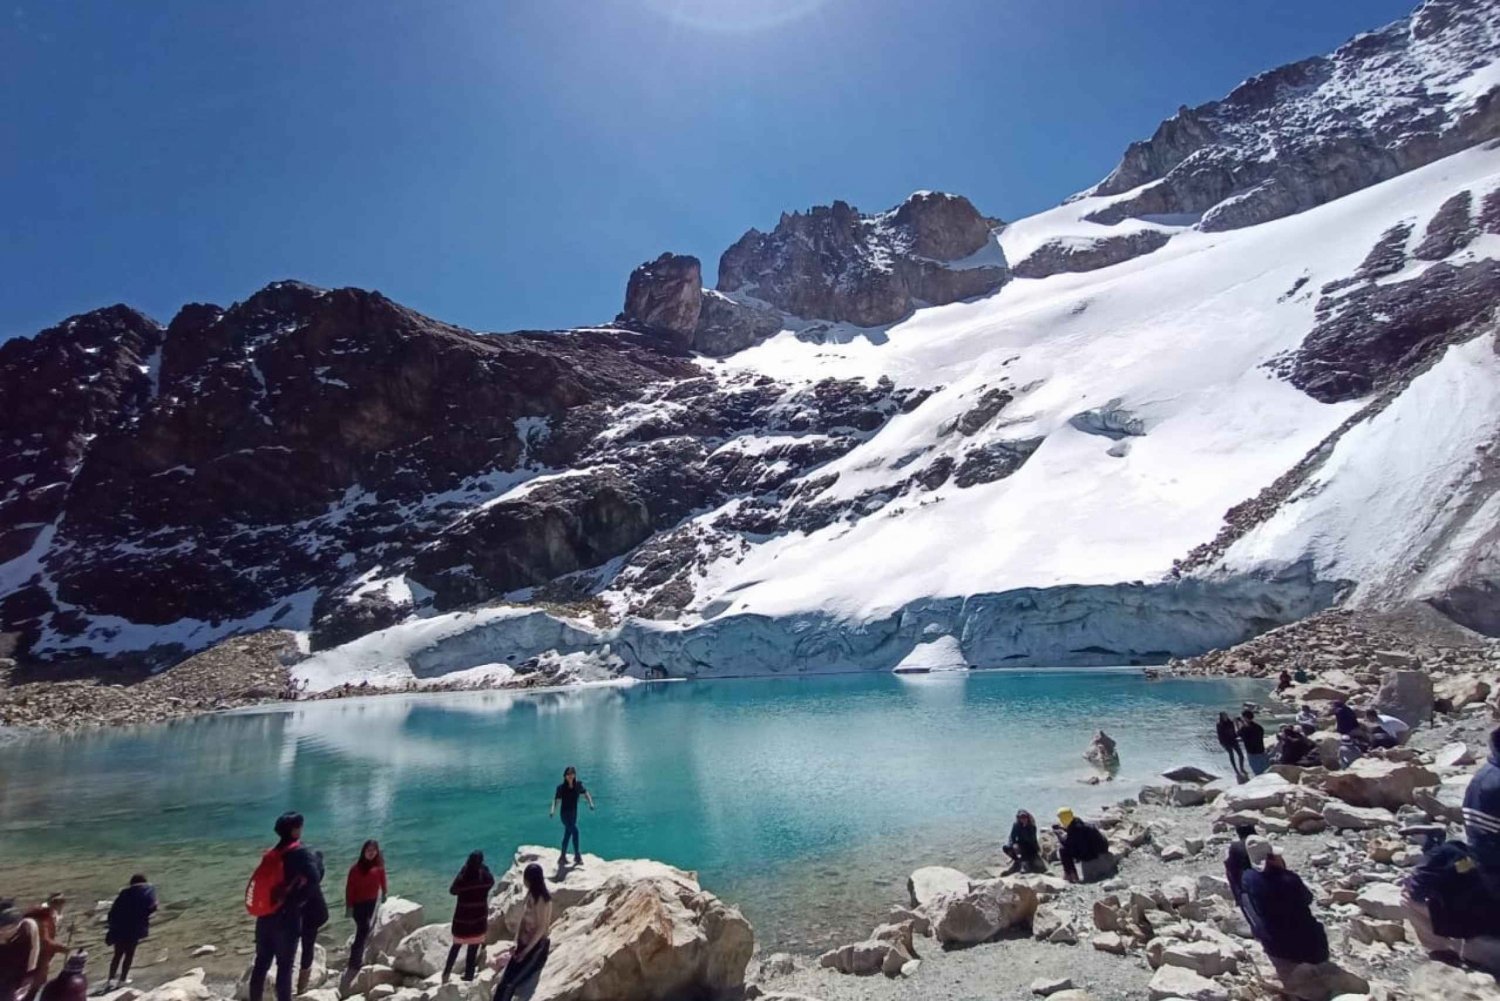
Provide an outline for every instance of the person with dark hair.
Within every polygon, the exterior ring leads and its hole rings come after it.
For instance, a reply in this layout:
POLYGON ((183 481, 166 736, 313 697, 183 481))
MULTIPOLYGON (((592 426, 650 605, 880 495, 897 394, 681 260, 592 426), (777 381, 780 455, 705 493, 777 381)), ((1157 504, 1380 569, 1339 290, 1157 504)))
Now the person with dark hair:
POLYGON ((1216 723, 1216 738, 1227 754, 1236 777, 1243 780, 1247 777, 1247 766, 1234 722, 1227 713, 1221 712, 1216 723))
POLYGON ((1361 728, 1355 711, 1344 701, 1335 701, 1330 711, 1334 718, 1336 732, 1342 736, 1357 733, 1361 728))
POLYGON ((1265 730, 1255 719, 1255 712, 1250 709, 1244 709, 1237 725, 1237 734, 1243 745, 1250 771, 1256 775, 1262 774, 1269 768, 1270 762, 1265 746, 1265 730))
POLYGON ((1350 992, 1358 981, 1331 962, 1326 930, 1312 913, 1313 895, 1299 876, 1288 868, 1280 851, 1265 837, 1253 836, 1246 839, 1246 849, 1251 868, 1243 875, 1241 907, 1255 937, 1261 944, 1283 985, 1284 993, 1296 998, 1324 998, 1350 992))
POLYGON ((452 943, 442 975, 444 983, 450 977, 461 947, 466 947, 464 981, 474 980, 479 949, 485 942, 488 926, 488 896, 496 881, 485 863, 482 851, 473 851, 450 886, 450 893, 457 898, 451 926, 452 943))
POLYGON ((527 892, 513 950, 500 978, 493 1001, 512 1001, 515 994, 524 984, 540 973, 547 959, 550 948, 549 932, 552 920, 551 896, 541 867, 533 862, 523 872, 523 879, 527 892))
POLYGON ((312 968, 316 955, 316 941, 319 930, 329 922, 330 913, 320 885, 326 873, 323 853, 313 850, 311 854, 318 878, 309 888, 303 907, 298 978, 295 993, 299 995, 307 992, 310 984, 312 968))
POLYGON ((1117 863, 1109 848, 1107 837, 1096 827, 1075 816, 1071 808, 1058 809, 1059 823, 1052 828, 1059 842, 1059 858, 1066 882, 1087 883, 1107 878, 1117 871, 1117 863))
POLYGON ((346 881, 345 902, 347 911, 354 921, 355 929, 348 962, 342 980, 346 988, 363 965, 365 946, 381 901, 389 893, 384 860, 379 844, 374 840, 368 840, 362 845, 359 856, 350 869, 346 881))
POLYGON ((38 968, 34 975, 30 989, 25 995, 25 1001, 34 1001, 50 977, 50 966, 54 957, 66 951, 66 947, 58 941, 59 923, 66 905, 66 898, 60 893, 51 895, 45 903, 27 912, 25 916, 36 923, 41 942, 38 968))
POLYGON ((1285 669, 1282 669, 1279 675, 1277 690, 1279 692, 1283 692, 1293 686, 1293 679, 1291 673, 1285 669))
POLYGON ((1287 724, 1280 729, 1278 747, 1278 763, 1284 765, 1304 766, 1310 763, 1317 763, 1317 748, 1299 728, 1287 724))
POLYGON ((1012 875, 1023 870, 1031 872, 1046 872, 1046 866, 1041 854, 1036 823, 1029 811, 1019 810, 1013 823, 1007 843, 1001 849, 1013 862, 1004 875, 1012 875))
POLYGON ((1236 905, 1241 906, 1243 876, 1250 867, 1250 860, 1246 846, 1246 841, 1256 834, 1256 827, 1252 824, 1236 826, 1235 831, 1237 839, 1227 847, 1224 863, 1226 878, 1236 905))
POLYGON ((107 991, 130 983, 129 973, 138 944, 148 937, 151 917, 159 907, 154 889, 144 874, 131 875, 128 886, 120 891, 108 912, 106 941, 114 950, 105 984, 107 991))
POLYGON ((1368 731, 1371 745, 1380 748, 1392 748, 1402 743, 1411 731, 1411 727, 1403 720, 1398 717, 1383 714, 1373 708, 1368 708, 1365 714, 1365 726, 1368 731))
POLYGON ((264 855, 252 883, 264 872, 275 875, 274 884, 264 889, 268 895, 265 913, 257 914, 255 924, 255 952, 249 983, 249 1001, 262 1001, 267 976, 273 963, 276 967, 275 990, 277 1001, 291 1001, 298 949, 302 942, 305 917, 316 916, 317 904, 308 905, 314 895, 321 902, 321 867, 316 855, 301 843, 305 818, 299 813, 287 812, 278 817, 273 828, 278 840, 264 855))
POLYGON ((565 866, 570 838, 573 848, 575 866, 583 864, 579 843, 579 834, 577 824, 578 801, 581 796, 587 803, 591 812, 596 808, 590 793, 578 779, 576 769, 571 765, 565 768, 562 782, 557 786, 552 804, 549 808, 550 818, 560 805, 564 834, 558 862, 559 869, 565 866))
POLYGON ((27 990, 38 968, 41 952, 41 936, 35 921, 24 916, 12 899, 0 900, 0 1001, 19 1001, 27 990))

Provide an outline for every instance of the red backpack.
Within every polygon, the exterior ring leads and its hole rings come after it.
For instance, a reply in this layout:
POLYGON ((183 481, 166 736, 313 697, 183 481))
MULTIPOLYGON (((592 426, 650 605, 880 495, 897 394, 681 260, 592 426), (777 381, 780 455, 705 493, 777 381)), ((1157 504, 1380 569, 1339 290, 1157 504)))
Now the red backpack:
POLYGON ((268 916, 279 911, 284 897, 284 853, 297 846, 296 842, 283 848, 273 848, 266 850, 247 883, 245 893, 245 906, 248 913, 257 918, 268 916))

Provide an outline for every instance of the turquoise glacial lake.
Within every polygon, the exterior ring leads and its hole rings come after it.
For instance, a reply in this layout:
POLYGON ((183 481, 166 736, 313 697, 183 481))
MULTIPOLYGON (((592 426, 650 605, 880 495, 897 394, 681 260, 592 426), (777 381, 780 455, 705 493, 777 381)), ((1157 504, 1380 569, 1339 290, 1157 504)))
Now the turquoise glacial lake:
POLYGON ((565 765, 576 765, 599 810, 580 812, 583 849, 607 857, 653 857, 698 872, 705 886, 744 909, 764 946, 809 951, 862 935, 904 895, 905 876, 916 865, 947 863, 978 873, 1002 860, 998 850, 1017 807, 1029 808, 1045 822, 1063 804, 1084 813, 1125 796, 1168 766, 1189 763, 1225 770, 1212 732, 1216 712, 1267 698, 1265 684, 1181 679, 1147 681, 1136 671, 1058 670, 978 672, 905 678, 884 674, 649 684, 527 694, 490 692, 384 697, 280 706, 143 728, 21 738, 0 743, 0 892, 35 894, 60 888, 91 904, 143 869, 159 887, 179 943, 222 941, 244 933, 239 894, 277 814, 292 807, 307 815, 306 842, 326 852, 331 905, 341 900, 343 874, 366 836, 383 842, 394 893, 424 901, 434 922, 449 918, 448 882, 470 850, 483 849, 498 875, 518 844, 557 844, 562 828, 546 811, 565 765), (1115 781, 1090 787, 1083 752, 1096 727, 1118 739, 1123 765, 1115 781))

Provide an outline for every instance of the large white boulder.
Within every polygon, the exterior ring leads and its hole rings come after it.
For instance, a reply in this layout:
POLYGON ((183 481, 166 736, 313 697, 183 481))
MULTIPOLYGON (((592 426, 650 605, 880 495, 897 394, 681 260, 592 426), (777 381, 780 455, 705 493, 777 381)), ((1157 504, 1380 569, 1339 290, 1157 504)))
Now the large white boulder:
POLYGON ((1352 763, 1348 769, 1329 773, 1323 780, 1323 790, 1331 796, 1353 806, 1362 807, 1382 807, 1393 811, 1413 803, 1415 789, 1439 785, 1439 776, 1425 766, 1412 762, 1391 761, 1365 756, 1352 763))
POLYGON ((745 971, 754 947, 753 930, 737 909, 698 887, 695 880, 674 869, 674 875, 656 878, 613 878, 571 907, 552 925, 550 954, 531 1001, 594 1001, 627 997, 633 1001, 668 1001, 689 996, 709 1001, 738 996, 743 989, 745 971))
MULTIPOLYGON (((424 924, 424 909, 421 904, 399 897, 389 897, 378 909, 365 949, 365 962, 387 964, 399 942, 424 924)), ((352 945, 352 938, 345 945, 352 945)))
POLYGON ((1401 719, 1410 726, 1415 727, 1429 719, 1433 712, 1435 696, 1434 687, 1431 677, 1424 671, 1412 669, 1390 670, 1383 678, 1373 704, 1378 711, 1401 719))
POLYGON ((1404 921, 1405 914, 1402 902, 1402 890, 1400 886, 1389 883, 1370 883, 1360 888, 1354 903, 1365 915, 1373 918, 1397 921, 1404 921))
POLYGON ((446 923, 423 926, 402 939, 393 952, 391 965, 398 972, 409 976, 426 977, 443 970, 452 942, 451 924, 446 923))
POLYGON ((142 995, 140 1001, 206 1001, 213 995, 205 984, 205 970, 201 968, 194 968, 182 976, 161 985, 142 995))
POLYGON ((557 849, 538 846, 523 846, 517 849, 512 865, 499 879, 490 902, 488 940, 492 943, 514 937, 523 910, 526 893, 522 874, 529 864, 541 864, 551 894, 554 923, 570 909, 611 882, 622 880, 628 883, 647 881, 663 881, 698 890, 696 873, 679 869, 658 861, 643 859, 608 860, 586 853, 583 866, 571 866, 559 872, 556 866, 557 849))
POLYGON ((1463 822, 1462 804, 1472 776, 1464 774, 1444 778, 1438 786, 1419 787, 1414 790, 1413 797, 1414 804, 1425 812, 1432 821, 1459 824, 1463 822))
POLYGON ((1325 806, 1322 815, 1327 825, 1337 830, 1365 830, 1394 825, 1396 821, 1395 815, 1389 811, 1378 807, 1357 807, 1334 801, 1325 806))
POLYGON ((1172 965, 1163 965, 1158 969, 1149 982, 1147 990, 1150 1001, 1166 1001, 1170 999, 1182 999, 1186 1001, 1229 1001, 1229 994, 1225 987, 1184 967, 1172 965))
POLYGON ((995 879, 976 882, 963 895, 945 895, 939 897, 928 906, 934 936, 944 945, 969 945, 987 941, 1003 931, 1030 923, 1038 907, 1038 895, 1030 887, 1007 880, 995 879))
POLYGON ((924 866, 912 872, 908 879, 907 885, 911 906, 915 908, 924 907, 940 895, 961 895, 967 893, 971 881, 968 875, 958 870, 943 866, 924 866))
POLYGON ((1220 799, 1220 803, 1228 812, 1260 811, 1270 807, 1282 807, 1295 788, 1287 779, 1274 772, 1266 772, 1241 785, 1228 789, 1220 799))

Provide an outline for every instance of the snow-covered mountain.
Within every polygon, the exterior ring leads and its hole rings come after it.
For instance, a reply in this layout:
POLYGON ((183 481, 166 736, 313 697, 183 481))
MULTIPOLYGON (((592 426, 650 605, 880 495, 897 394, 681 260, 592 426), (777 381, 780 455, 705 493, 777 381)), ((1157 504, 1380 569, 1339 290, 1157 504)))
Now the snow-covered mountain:
POLYGON ((1147 661, 1226 644, 1342 600, 1366 605, 1425 599, 1466 625, 1500 634, 1500 340, 1500 111, 1500 4, 1429 0, 1410 19, 1355 39, 1334 53, 1255 77, 1222 101, 1177 113, 1098 186, 1046 213, 1001 225, 958 197, 921 192, 887 212, 865 215, 843 204, 790 215, 725 251, 718 290, 702 289, 699 261, 670 253, 636 270, 614 324, 570 332, 479 335, 430 320, 373 293, 278 283, 229 308, 188 306, 166 328, 118 306, 0 347, 0 615, 31 657, 198 648, 231 633, 272 624, 308 630, 318 654, 298 669, 310 686, 494 671, 539 656, 609 663, 640 675, 890 668, 931 642, 977 666, 1147 661))

